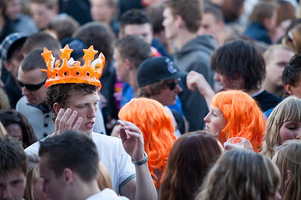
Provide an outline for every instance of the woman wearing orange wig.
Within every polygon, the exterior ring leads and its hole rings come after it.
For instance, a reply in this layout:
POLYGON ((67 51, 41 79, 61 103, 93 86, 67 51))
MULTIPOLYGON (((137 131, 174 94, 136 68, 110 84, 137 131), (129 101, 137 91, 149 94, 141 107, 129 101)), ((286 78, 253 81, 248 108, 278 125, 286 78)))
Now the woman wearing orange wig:
POLYGON ((174 128, 173 123, 169 114, 162 105, 162 104, 154 100, 147 98, 134 98, 128 103, 122 107, 119 113, 119 119, 131 122, 135 124, 139 128, 143 135, 144 141, 144 148, 149 158, 148 162, 148 166, 153 179, 155 185, 158 190, 161 180, 161 176, 166 167, 169 153, 173 144, 176 139, 174 135, 174 128))
POLYGON ((226 142, 229 138, 234 137, 243 137, 250 141, 255 152, 259 152, 261 149, 264 137, 266 122, 263 114, 261 110, 258 106, 254 99, 244 92, 237 90, 229 90, 227 91, 219 92, 213 97, 210 108, 210 112, 208 114, 204 119, 206 123, 206 130, 212 134, 216 135, 219 140, 222 144, 226 142))

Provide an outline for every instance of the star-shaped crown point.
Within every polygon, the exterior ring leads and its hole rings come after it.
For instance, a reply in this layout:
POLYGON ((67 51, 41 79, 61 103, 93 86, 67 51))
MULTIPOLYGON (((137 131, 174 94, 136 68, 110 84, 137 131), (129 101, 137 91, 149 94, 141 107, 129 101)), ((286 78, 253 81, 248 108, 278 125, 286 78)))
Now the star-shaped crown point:
POLYGON ((48 78, 46 81, 45 86, 48 87, 52 85, 58 84, 71 83, 78 83, 94 85, 99 87, 100 90, 101 84, 99 79, 102 74, 105 63, 105 58, 101 52, 98 58, 94 60, 94 56, 99 51, 95 51, 92 44, 88 49, 83 49, 85 54, 83 58, 85 61, 84 65, 81 65, 78 63, 71 62, 70 55, 74 49, 69 49, 69 45, 67 45, 61 50, 61 60, 54 61, 55 58, 52 55, 52 51, 49 51, 46 47, 41 55, 42 55, 47 66, 47 74, 48 78), (93 64, 90 63, 93 61, 93 64))

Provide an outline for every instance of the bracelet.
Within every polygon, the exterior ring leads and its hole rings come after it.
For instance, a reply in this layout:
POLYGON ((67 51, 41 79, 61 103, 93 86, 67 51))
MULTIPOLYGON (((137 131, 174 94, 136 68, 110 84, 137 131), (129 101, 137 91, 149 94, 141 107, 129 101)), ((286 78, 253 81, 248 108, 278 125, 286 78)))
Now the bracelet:
POLYGON ((142 155, 144 155, 143 159, 139 161, 134 161, 132 158, 131 160, 134 165, 139 166, 144 164, 148 161, 148 157, 145 151, 144 154, 142 155))

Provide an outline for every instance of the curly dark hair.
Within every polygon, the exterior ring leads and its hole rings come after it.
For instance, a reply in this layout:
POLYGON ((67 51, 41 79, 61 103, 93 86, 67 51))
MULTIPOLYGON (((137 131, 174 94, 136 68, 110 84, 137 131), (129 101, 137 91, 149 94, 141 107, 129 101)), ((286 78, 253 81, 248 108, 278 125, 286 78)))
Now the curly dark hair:
POLYGON ((252 42, 241 39, 236 39, 229 42, 220 47, 212 54, 211 61, 211 68, 216 71, 216 72, 226 76, 229 79, 236 80, 240 75, 244 80, 244 87, 243 89, 247 92, 255 89, 259 89, 265 77, 265 62, 263 56, 261 52, 252 42))
POLYGON ((46 102, 49 108, 53 113, 52 115, 52 119, 54 122, 57 116, 53 108, 54 103, 58 103, 63 107, 65 107, 67 102, 70 97, 76 93, 92 94, 98 91, 98 87, 93 85, 87 84, 68 83, 66 84, 61 84, 53 85, 47 89, 46 102))

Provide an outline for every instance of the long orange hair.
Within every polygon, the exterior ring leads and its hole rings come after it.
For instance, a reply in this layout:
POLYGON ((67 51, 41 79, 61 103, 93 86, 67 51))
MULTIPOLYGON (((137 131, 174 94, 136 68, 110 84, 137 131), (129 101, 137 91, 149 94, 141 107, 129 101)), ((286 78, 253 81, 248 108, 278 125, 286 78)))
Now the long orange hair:
POLYGON ((253 98, 246 93, 242 91, 236 90, 227 90, 229 91, 218 92, 213 98, 211 104, 221 110, 223 114, 227 121, 227 124, 220 134, 221 142, 224 143, 228 139, 232 137, 243 137, 249 140, 253 147, 254 151, 258 152, 261 150, 266 126, 266 121, 263 113, 253 98))
POLYGON ((155 100, 150 99, 140 97, 142 98, 134 98, 128 103, 122 107, 119 113, 119 119, 131 122, 135 124, 140 130, 143 134, 144 140, 144 148, 149 158, 148 162, 148 166, 151 174, 153 178, 154 183, 157 189, 159 188, 161 180, 161 174, 165 169, 167 165, 168 156, 172 146, 176 138, 174 134, 174 128, 173 123, 169 114, 161 104, 155 100))

